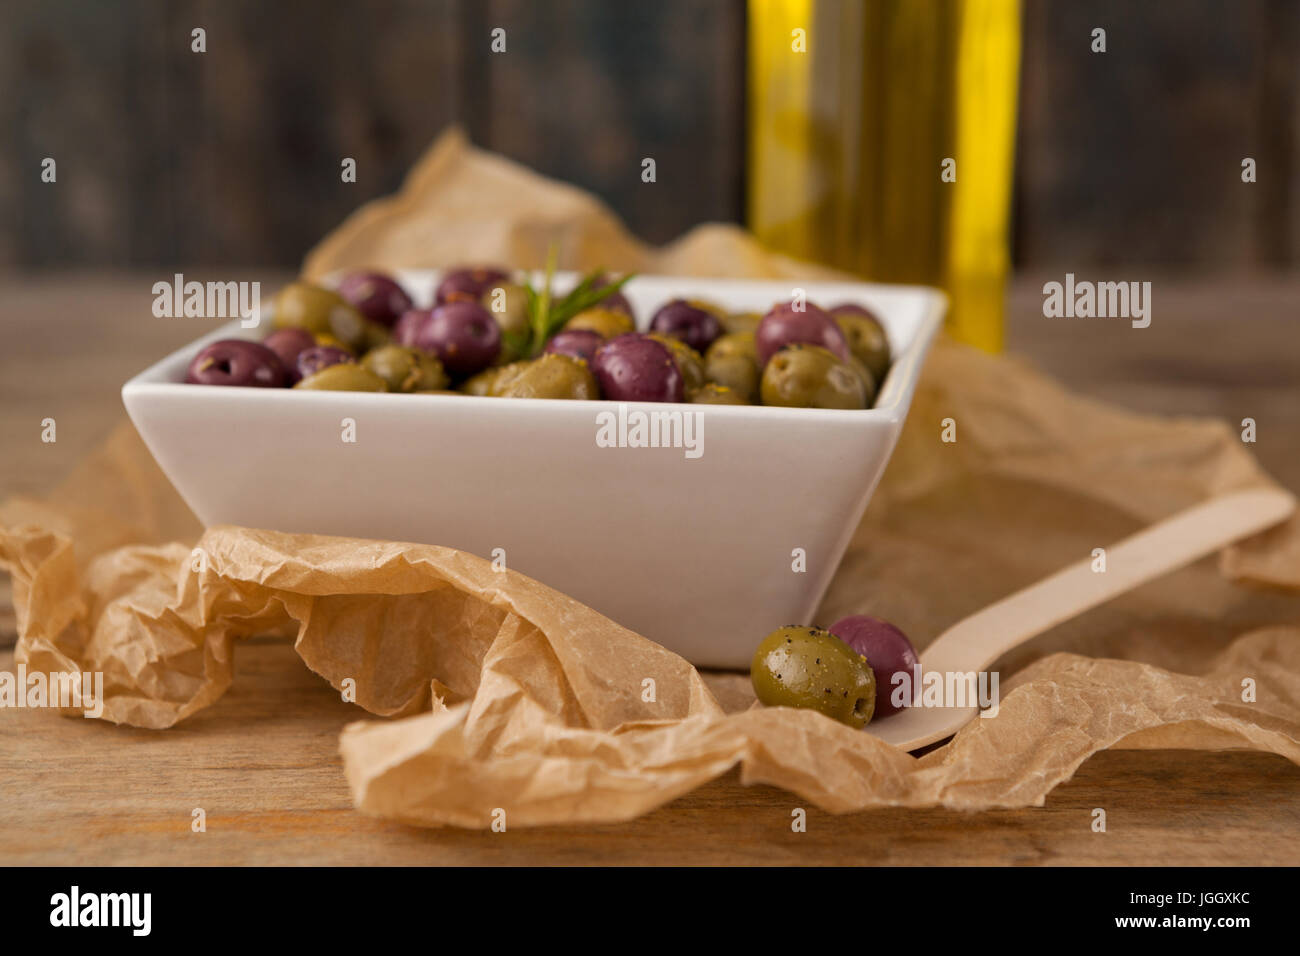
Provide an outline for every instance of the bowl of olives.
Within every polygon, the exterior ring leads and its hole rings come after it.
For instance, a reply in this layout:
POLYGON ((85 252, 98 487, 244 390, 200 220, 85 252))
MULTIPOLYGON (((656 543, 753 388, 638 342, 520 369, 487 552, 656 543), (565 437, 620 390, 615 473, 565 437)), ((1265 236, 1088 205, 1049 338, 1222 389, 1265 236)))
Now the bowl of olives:
POLYGON ((753 636, 792 620, 810 619, 896 443, 927 348, 942 321, 946 299, 935 289, 854 283, 528 273, 484 264, 446 271, 354 272, 319 283, 296 280, 278 291, 253 328, 238 320, 205 335, 126 382, 122 396, 131 418, 163 470, 203 523, 446 545, 477 554, 554 586, 702 666, 746 668, 753 653, 753 636))

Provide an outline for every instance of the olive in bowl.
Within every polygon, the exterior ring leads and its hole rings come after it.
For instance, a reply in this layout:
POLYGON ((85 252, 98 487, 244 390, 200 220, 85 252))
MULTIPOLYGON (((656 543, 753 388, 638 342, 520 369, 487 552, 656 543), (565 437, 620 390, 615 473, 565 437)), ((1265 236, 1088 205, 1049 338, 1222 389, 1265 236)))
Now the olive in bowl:
POLYGON ((726 333, 713 342, 705 356, 705 374, 709 381, 725 386, 741 396, 748 404, 758 401, 760 376, 754 332, 726 333))
POLYGON ((521 366, 509 374, 498 377, 489 393, 498 397, 585 400, 594 400, 600 397, 597 383, 585 361, 566 354, 552 353, 527 362, 517 363, 521 366))
POLYGON ((852 355, 866 367, 877 384, 883 381, 891 362, 891 352, 888 338, 880 321, 868 308, 846 302, 829 310, 844 335, 852 355))
POLYGON ((331 335, 352 351, 364 350, 373 333, 373 324, 336 292, 304 281, 298 281, 289 284, 279 291, 273 300, 273 323, 276 328, 301 328, 316 336, 331 335))
POLYGON ((659 342, 669 349, 682 376, 684 390, 687 394, 702 387, 707 381, 702 356, 682 340, 674 337, 655 332, 646 333, 647 337, 659 342))
POLYGON ((566 323, 565 330, 585 329, 597 332, 604 339, 612 339, 623 334, 634 332, 635 328, 633 321, 627 313, 599 306, 581 311, 566 323))
POLYGON ((450 382, 437 356, 412 348, 394 344, 390 344, 370 351, 363 358, 360 364, 384 380, 389 391, 405 393, 444 391, 450 382))
POLYGON ((442 277, 435 291, 435 303, 440 304, 460 300, 475 302, 481 301, 484 293, 494 286, 507 281, 510 275, 504 270, 495 267, 483 266, 455 268, 442 277))
POLYGON ((807 302, 802 309, 797 309, 793 303, 781 303, 772 308, 759 323, 755 331, 755 345, 760 366, 765 366, 776 353, 790 345, 803 344, 824 347, 842 361, 847 361, 851 354, 843 333, 831 315, 813 304, 807 302))
POLYGON ((306 378, 331 365, 354 362, 354 356, 345 350, 337 347, 325 345, 318 345, 305 349, 299 353, 296 360, 296 370, 298 380, 306 378))
POLYGON ((828 409, 862 409, 867 407, 869 397, 864 379, 848 362, 838 358, 828 350, 819 346, 799 344, 781 350, 765 365, 760 386, 763 405, 828 409))
POLYGON ((397 281, 384 273, 373 271, 348 273, 340 282, 338 288, 339 295, 369 320, 391 329, 400 317, 415 306, 411 297, 397 281))
POLYGON ((497 359, 501 346, 501 330, 491 314, 475 301, 454 300, 426 312, 415 327, 409 344, 416 348, 436 354, 449 374, 456 378, 471 376, 489 366, 497 359))
POLYGON ((592 371, 605 398, 616 401, 681 402, 684 396, 683 378, 671 350, 660 342, 640 333, 626 333, 604 343, 596 352, 591 363, 592 371))
POLYGON ((347 362, 327 366, 297 383, 295 389, 337 391, 385 392, 389 389, 384 380, 370 370, 355 362, 347 362))
POLYGON ((715 312, 683 299, 674 299, 662 306, 652 317, 650 331, 678 339, 695 351, 702 354, 725 331, 715 312))
POLYGON ((545 354, 563 354, 590 362, 604 340, 600 334, 592 329, 564 329, 557 333, 547 344, 544 350, 545 354))
POLYGON ((188 365, 185 382, 191 384, 275 388, 288 386, 291 376, 277 353, 261 344, 240 339, 226 339, 211 343, 198 352, 188 365))
POLYGON ((299 354, 318 345, 316 337, 303 328, 292 327, 273 330, 261 343, 276 353, 290 374, 291 383, 299 380, 300 376, 297 371, 297 362, 299 354))

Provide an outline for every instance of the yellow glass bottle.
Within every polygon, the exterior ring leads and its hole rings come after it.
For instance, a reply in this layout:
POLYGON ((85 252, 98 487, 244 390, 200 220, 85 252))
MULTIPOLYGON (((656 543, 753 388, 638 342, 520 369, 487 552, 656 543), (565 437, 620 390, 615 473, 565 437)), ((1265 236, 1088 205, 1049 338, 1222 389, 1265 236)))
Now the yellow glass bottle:
POLYGON ((948 329, 959 339, 992 351, 1002 348, 1003 296, 1009 266, 1008 223, 1013 167, 1020 38, 1020 0, 749 0, 748 153, 747 220, 757 236, 772 248, 881 281, 938 285, 951 296, 948 329))

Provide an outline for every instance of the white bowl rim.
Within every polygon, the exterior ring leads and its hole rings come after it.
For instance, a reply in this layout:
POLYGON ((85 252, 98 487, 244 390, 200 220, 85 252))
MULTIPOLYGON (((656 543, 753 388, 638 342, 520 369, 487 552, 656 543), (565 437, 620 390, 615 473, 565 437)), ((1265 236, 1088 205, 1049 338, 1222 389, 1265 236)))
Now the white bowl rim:
MULTIPOLYGON (((763 284, 798 282, 812 297, 819 287, 916 295, 924 302, 923 312, 908 346, 894 358, 873 407, 859 410, 795 408, 755 405, 731 406, 597 400, 511 399, 512 407, 518 407, 521 414, 535 414, 532 409, 561 407, 586 413, 623 406, 648 410, 682 409, 707 410, 708 414, 769 421, 794 420, 809 423, 818 419, 843 423, 850 420, 902 421, 910 404, 926 353, 943 320, 949 300, 944 291, 930 286, 882 284, 837 280, 800 280, 746 279, 638 274, 629 285, 640 279, 668 282, 675 280, 741 289, 763 284)), ((463 403, 468 413, 485 401, 496 405, 500 399, 460 394, 407 394, 302 390, 287 388, 232 388, 228 386, 188 384, 176 377, 198 351, 213 341, 229 338, 257 340, 254 336, 261 326, 244 327, 240 319, 235 319, 187 343, 134 376, 122 385, 122 396, 158 396, 218 393, 229 398, 234 393, 263 403, 292 402, 327 402, 332 399, 383 405, 391 402, 440 401, 463 403)), ((393 270, 394 274, 437 276, 441 270, 393 270)), ((577 273, 556 273, 557 284, 573 279, 577 273)), ((264 320, 271 310, 264 310, 264 320)))

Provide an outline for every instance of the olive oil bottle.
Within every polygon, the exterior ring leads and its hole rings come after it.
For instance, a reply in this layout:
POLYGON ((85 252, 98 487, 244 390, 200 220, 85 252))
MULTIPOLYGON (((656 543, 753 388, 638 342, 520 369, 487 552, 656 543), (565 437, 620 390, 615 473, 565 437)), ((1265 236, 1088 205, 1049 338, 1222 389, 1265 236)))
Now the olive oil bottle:
POLYGON ((747 221, 759 239, 777 250, 882 281, 938 285, 951 296, 948 328, 957 338, 994 352, 1002 346, 1004 286, 1009 267, 1008 222, 1013 166, 1020 39, 1020 0, 749 0, 747 221))

